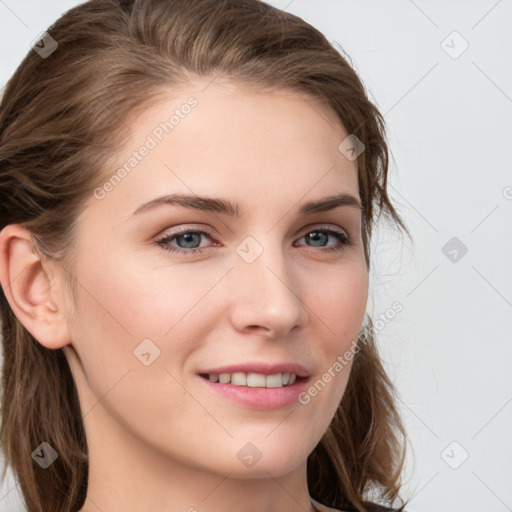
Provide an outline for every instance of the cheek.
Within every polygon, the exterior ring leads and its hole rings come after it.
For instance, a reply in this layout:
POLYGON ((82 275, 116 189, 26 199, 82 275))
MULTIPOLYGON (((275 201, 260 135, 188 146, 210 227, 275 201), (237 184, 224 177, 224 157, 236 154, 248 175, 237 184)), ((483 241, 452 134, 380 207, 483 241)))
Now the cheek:
POLYGON ((80 292, 79 316, 89 320, 94 319, 93 325, 87 324, 87 328, 109 332, 114 339, 120 338, 129 339, 134 343, 139 339, 155 337, 162 339, 188 321, 188 315, 204 308, 203 299, 223 274, 220 270, 213 275, 203 275, 202 279, 197 277, 197 272, 189 271, 179 265, 166 265, 160 259, 156 265, 149 257, 149 263, 144 265, 136 255, 132 258, 119 254, 119 258, 113 257, 107 259, 96 255, 97 266, 92 263, 96 260, 94 255, 82 264, 81 271, 81 281, 87 284, 80 292))
POLYGON ((319 318, 323 320, 331 335, 327 337, 329 352, 344 350, 358 335, 363 322, 367 304, 368 294, 368 273, 364 264, 358 261, 353 264, 341 265, 337 272, 322 278, 321 283, 316 285, 318 290, 312 300, 313 307, 319 318))
POLYGON ((325 282, 323 292, 317 295, 316 309, 320 320, 319 325, 324 325, 328 334, 324 337, 319 337, 322 341, 322 363, 316 383, 307 393, 312 400, 323 403, 323 407, 329 409, 327 416, 333 415, 342 397, 348 381, 353 362, 354 353, 357 341, 364 319, 368 296, 368 273, 364 265, 358 265, 346 266, 334 277, 325 282))
MULTIPOLYGON (((87 286, 77 291, 77 319, 72 331, 73 342, 82 361, 83 380, 79 375, 82 386, 81 405, 87 422, 106 421, 103 411, 107 410, 126 430, 137 431, 140 436, 151 431, 170 442, 169 435, 181 420, 176 414, 177 409, 187 418, 187 411, 192 409, 195 414, 201 413, 180 384, 182 378, 174 368, 180 368, 193 348, 190 341, 203 339, 198 333, 201 326, 189 321, 200 308, 190 308, 198 299, 191 293, 181 293, 180 288, 185 282, 177 285, 164 283, 122 266, 108 265, 104 260, 101 269, 83 266, 84 275, 88 275, 87 286), (158 430, 156 425, 162 425, 162 430, 158 430)), ((205 283, 198 291, 204 294, 208 288, 205 283)))
POLYGON ((106 257, 91 252, 81 261, 79 282, 86 285, 77 287, 77 309, 76 321, 72 329, 73 342, 82 361, 88 384, 96 396, 101 396, 127 372, 131 372, 130 378, 140 374, 149 387, 159 372, 160 380, 165 369, 181 368, 190 354, 207 337, 216 313, 211 297, 214 293, 209 293, 225 272, 221 269, 199 278, 191 271, 186 272, 178 265, 167 268, 155 268, 154 264, 144 269, 136 258, 106 257))

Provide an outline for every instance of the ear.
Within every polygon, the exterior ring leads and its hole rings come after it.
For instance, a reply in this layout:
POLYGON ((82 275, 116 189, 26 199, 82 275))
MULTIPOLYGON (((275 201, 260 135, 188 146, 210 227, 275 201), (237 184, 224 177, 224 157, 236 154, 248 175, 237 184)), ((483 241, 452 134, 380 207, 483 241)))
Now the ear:
POLYGON ((49 349, 58 349, 70 343, 71 339, 66 319, 63 289, 63 268, 55 262, 42 257, 36 249, 35 242, 30 231, 16 224, 9 224, 0 233, 0 281, 6 297, 14 313, 18 319, 39 343, 49 349))

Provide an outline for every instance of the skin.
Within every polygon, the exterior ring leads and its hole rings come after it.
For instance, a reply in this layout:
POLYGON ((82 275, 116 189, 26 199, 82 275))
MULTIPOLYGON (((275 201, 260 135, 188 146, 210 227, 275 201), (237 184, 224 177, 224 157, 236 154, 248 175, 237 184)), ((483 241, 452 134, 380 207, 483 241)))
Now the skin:
POLYGON ((130 120, 131 136, 106 174, 109 178, 145 141, 149 133, 193 95, 199 104, 101 201, 92 195, 79 219, 75 268, 77 310, 65 286, 63 266, 36 251, 29 232, 16 225, 7 226, 0 234, 0 279, 13 311, 38 342, 50 349, 63 348, 77 385, 90 454, 88 497, 81 512, 139 511, 143 510, 203 512, 234 510, 241 512, 313 511, 306 480, 306 460, 329 425, 345 389, 351 369, 350 362, 306 406, 296 403, 276 410, 256 410, 231 402, 207 389, 196 374, 199 369, 250 361, 302 363, 309 371, 312 384, 351 346, 361 327, 367 303, 368 277, 361 236, 361 211, 351 205, 303 217, 296 214, 301 203, 344 192, 359 197, 356 165, 337 149, 348 134, 333 113, 293 91, 264 91, 219 80, 212 83, 198 82, 166 94, 161 101, 130 120), (236 200, 244 212, 242 218, 166 205, 130 218, 132 212, 145 202, 163 194, 180 192, 236 200), (205 247, 196 256, 169 252, 155 242, 178 227, 207 229, 212 234, 167 242, 173 247, 205 247), (353 242, 340 251, 325 252, 325 248, 341 245, 331 234, 315 244, 305 236, 322 228, 338 229, 350 236, 353 242), (235 250, 248 235, 257 240, 264 252, 249 265, 235 250), (133 353, 147 337, 160 349, 160 355, 147 367, 133 353), (242 464, 236 453, 250 441, 263 455, 251 468, 242 464))

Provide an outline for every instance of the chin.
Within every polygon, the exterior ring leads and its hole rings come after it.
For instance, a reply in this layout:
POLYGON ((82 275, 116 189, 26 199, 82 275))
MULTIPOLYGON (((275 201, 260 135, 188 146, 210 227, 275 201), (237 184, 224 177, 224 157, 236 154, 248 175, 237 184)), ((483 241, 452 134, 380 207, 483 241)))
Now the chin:
POLYGON ((232 467, 226 467, 226 471, 229 472, 229 478, 244 480, 257 479, 267 479, 270 477, 279 478, 289 474, 295 470, 302 463, 306 462, 306 459, 288 460, 282 460, 282 457, 278 453, 272 457, 269 458, 270 460, 263 461, 263 458, 252 467, 248 468, 240 468, 240 465, 229 465, 232 467))
POLYGON ((280 477, 288 474, 307 461, 308 456, 314 446, 308 451, 307 447, 309 443, 299 441, 291 443, 289 436, 287 440, 277 436, 271 441, 272 433, 268 438, 241 443, 237 442, 234 451, 229 450, 234 456, 226 458, 226 451, 223 455, 221 465, 223 474, 230 474, 230 478, 243 479, 253 479, 275 477, 280 477))

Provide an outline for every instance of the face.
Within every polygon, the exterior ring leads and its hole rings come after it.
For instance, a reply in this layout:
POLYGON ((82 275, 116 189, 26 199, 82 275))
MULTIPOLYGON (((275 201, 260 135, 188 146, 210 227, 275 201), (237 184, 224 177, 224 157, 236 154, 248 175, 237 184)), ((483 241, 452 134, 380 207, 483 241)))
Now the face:
POLYGON ((195 84, 169 95, 130 122, 131 138, 117 154, 103 186, 96 189, 79 219, 76 263, 76 315, 69 326, 72 342, 64 349, 77 383, 90 448, 110 432, 167 459, 208 471, 240 478, 286 474, 304 462, 327 429, 345 390, 352 363, 335 365, 358 336, 367 303, 368 278, 361 235, 361 210, 345 199, 349 195, 359 201, 357 166, 337 149, 348 134, 330 111, 292 91, 266 92, 219 82, 195 84), (315 208, 310 205, 343 194, 347 196, 332 208, 315 208), (173 201, 142 206, 162 196, 173 196, 173 201))

